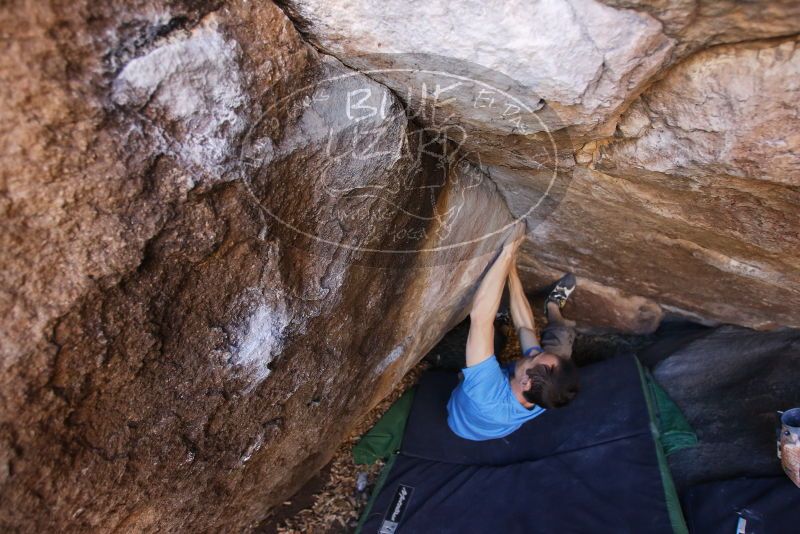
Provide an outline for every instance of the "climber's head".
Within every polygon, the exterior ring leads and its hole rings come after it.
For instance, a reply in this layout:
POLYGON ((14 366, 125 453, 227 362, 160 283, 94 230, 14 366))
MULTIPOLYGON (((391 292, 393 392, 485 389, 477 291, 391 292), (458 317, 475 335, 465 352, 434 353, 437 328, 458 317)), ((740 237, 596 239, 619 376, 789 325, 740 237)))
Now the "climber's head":
POLYGON ((562 407, 568 404, 577 394, 579 387, 577 368, 571 360, 545 352, 531 358, 522 358, 516 362, 515 377, 519 380, 524 398, 529 402, 548 409, 562 407))

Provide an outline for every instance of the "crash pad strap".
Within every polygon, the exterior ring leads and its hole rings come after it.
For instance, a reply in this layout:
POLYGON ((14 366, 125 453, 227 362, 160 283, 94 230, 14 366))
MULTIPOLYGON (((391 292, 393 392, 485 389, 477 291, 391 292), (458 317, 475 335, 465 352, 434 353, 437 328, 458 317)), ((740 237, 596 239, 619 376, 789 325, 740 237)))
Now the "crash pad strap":
POLYGON ((747 533, 785 534, 798 532, 798 524, 800 505, 800 490, 784 475, 771 477, 739 478, 704 483, 690 487, 684 496, 684 502, 688 523, 691 527, 691 531, 704 534, 734 534, 740 522, 747 533))

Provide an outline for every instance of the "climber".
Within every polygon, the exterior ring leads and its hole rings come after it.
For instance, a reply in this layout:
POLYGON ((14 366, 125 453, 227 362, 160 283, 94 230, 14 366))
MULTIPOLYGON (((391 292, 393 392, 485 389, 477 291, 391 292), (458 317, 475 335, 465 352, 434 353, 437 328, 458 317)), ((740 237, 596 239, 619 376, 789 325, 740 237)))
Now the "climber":
POLYGON ((482 280, 474 298, 470 315, 470 328, 466 346, 466 366, 463 370, 463 379, 452 393, 448 403, 448 425, 454 433, 465 439, 482 440, 504 437, 550 408, 562 407, 574 398, 578 390, 577 369, 570 358, 574 339, 574 322, 563 319, 561 309, 576 286, 575 276, 571 273, 564 276, 550 293, 545 302, 545 314, 549 322, 543 331, 541 346, 536 334, 533 315, 519 278, 516 266, 516 253, 524 237, 524 226, 518 225, 513 235, 506 241, 501 252, 482 280), (522 357, 502 368, 495 357, 493 344, 494 322, 506 280, 509 287, 511 315, 520 340, 522 357))

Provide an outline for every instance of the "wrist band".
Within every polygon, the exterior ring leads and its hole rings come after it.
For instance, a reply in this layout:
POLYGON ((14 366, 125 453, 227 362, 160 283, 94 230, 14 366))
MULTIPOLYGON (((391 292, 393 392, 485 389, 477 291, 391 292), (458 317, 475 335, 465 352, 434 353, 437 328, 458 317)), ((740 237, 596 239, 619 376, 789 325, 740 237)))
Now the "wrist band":
POLYGON ((530 356, 531 352, 535 350, 539 353, 540 353, 544 352, 542 348, 539 346, 532 346, 527 349, 523 355, 527 357, 530 356))

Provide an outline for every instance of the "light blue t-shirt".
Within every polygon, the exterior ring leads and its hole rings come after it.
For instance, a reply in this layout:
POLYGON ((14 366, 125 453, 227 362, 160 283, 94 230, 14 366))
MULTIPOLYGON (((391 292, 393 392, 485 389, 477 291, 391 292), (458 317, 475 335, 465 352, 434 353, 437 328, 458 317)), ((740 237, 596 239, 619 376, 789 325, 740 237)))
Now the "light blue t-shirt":
POLYGON ((509 370, 500 366, 494 355, 477 365, 463 369, 464 380, 453 390, 447 406, 448 412, 448 425, 454 433, 463 438, 478 441, 505 437, 515 431, 524 423, 542 414, 546 410, 538 405, 528 410, 517 400, 511 389, 509 379, 509 370))

